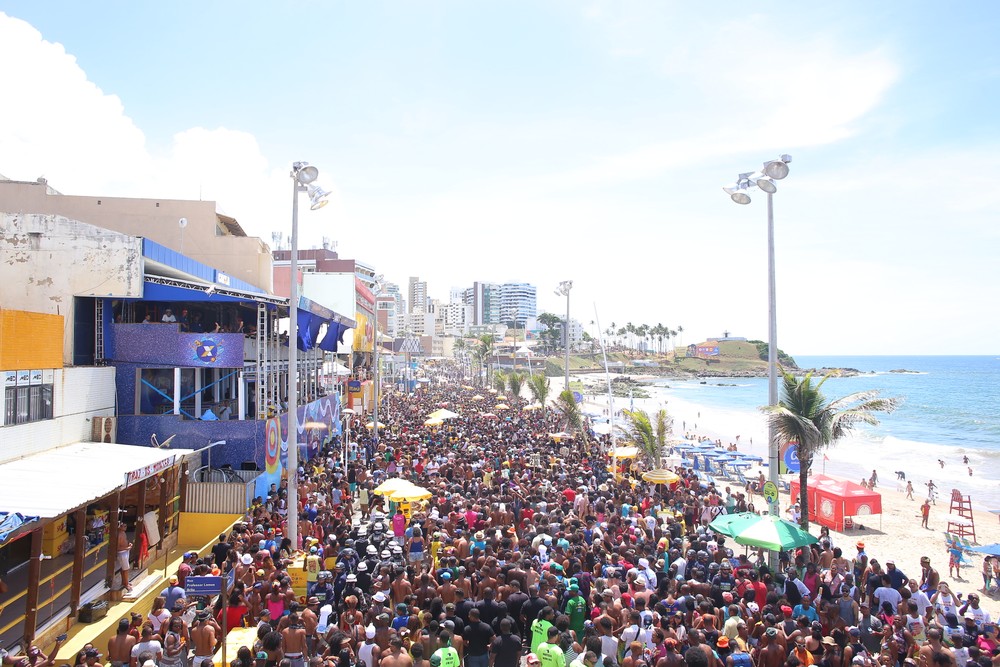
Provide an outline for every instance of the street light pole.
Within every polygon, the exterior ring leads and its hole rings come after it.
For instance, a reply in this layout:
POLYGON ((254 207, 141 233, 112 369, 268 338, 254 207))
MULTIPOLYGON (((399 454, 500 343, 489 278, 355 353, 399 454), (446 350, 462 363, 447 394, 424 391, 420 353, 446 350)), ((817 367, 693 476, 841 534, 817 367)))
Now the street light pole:
POLYGON ((298 194, 304 191, 308 192, 310 199, 310 209, 315 210, 326 205, 328 193, 313 183, 318 176, 318 170, 305 162, 294 162, 292 168, 293 192, 290 261, 289 332, 289 343, 287 389, 287 470, 287 512, 288 526, 287 535, 291 541, 293 550, 298 548, 298 493, 297 482, 298 460, 298 429, 297 418, 298 396, 298 360, 297 339, 298 333, 297 314, 299 297, 297 281, 298 223, 298 194))
MULTIPOLYGON (((775 407, 778 403, 777 372, 778 360, 776 308, 776 282, 774 236, 773 195, 778 189, 773 181, 784 179, 789 173, 788 165, 793 159, 788 155, 781 155, 778 159, 765 162, 760 172, 740 173, 735 184, 723 188, 735 203, 745 205, 751 202, 748 192, 758 189, 767 194, 768 289, 768 404, 775 407)), ((780 445, 774 427, 768 422, 768 473, 769 483, 777 487, 779 479, 778 472, 780 461, 780 445)), ((768 503, 770 515, 778 515, 779 509, 777 500, 768 503)))
POLYGON ((569 390, 569 375, 570 341, 569 322, 570 324, 570 292, 573 286, 573 280, 567 280, 559 283, 556 294, 566 296, 566 317, 564 327, 565 365, 565 390, 569 390))
POLYGON ((374 423, 373 450, 377 448, 379 440, 379 433, 380 429, 379 420, 379 397, 380 389, 379 366, 379 346, 378 297, 381 293, 382 289, 382 281, 383 275, 377 276, 372 289, 375 300, 374 335, 373 353, 374 371, 374 406, 373 413, 374 423))

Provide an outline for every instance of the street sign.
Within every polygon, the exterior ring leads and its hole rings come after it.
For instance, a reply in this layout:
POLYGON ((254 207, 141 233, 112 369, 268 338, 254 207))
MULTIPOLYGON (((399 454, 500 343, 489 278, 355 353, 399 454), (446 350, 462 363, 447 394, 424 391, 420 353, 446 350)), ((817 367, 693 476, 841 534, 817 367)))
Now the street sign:
POLYGON ((222 593, 222 582, 223 580, 221 576, 188 576, 185 581, 184 589, 187 596, 200 595, 216 595, 222 593))
POLYGON ((775 483, 768 481, 763 486, 762 492, 769 505, 778 502, 778 489, 775 483))

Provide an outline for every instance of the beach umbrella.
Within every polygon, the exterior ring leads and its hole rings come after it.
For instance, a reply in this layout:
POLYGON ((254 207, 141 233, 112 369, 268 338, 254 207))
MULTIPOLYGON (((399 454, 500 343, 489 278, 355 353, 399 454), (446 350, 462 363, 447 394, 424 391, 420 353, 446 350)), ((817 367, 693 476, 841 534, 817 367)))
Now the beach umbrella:
POLYGON ((705 457, 709 457, 713 458, 722 456, 725 453, 718 451, 713 450, 711 451, 707 451, 699 452, 698 456, 699 455, 705 457))
POLYGON ((433 418, 425 420, 424 425, 434 427, 440 426, 444 423, 444 419, 438 419, 433 418))
POLYGON ((715 458, 715 463, 729 463, 737 460, 727 455, 720 455, 715 458))
POLYGON ((749 546, 759 547, 771 550, 785 550, 816 543, 818 539, 792 522, 780 518, 772 515, 758 515, 751 513, 742 513, 734 516, 738 517, 725 524, 730 536, 739 544, 749 546))
POLYGON ((500 403, 494 406, 495 411, 496 410, 503 410, 510 409, 510 406, 503 403, 500 403))
POLYGON ((474 395, 471 400, 475 401, 479 401, 484 400, 484 397, 482 395, 476 394, 478 395, 474 395))
POLYGON ((456 413, 443 408, 434 411, 428 415, 428 419, 437 419, 441 420, 454 419, 460 416, 456 413))
POLYGON ((489 388, 488 391, 489 393, 496 394, 497 392, 498 391, 494 388, 489 388))
POLYGON ((389 499, 395 501, 405 501, 410 502, 430 499, 434 495, 425 488, 413 485, 409 485, 400 488, 388 494, 389 499))
POLYGON ((612 428, 610 424, 604 423, 593 424, 592 429, 596 434, 601 435, 607 435, 611 433, 612 428))
POLYGON ((649 482, 657 484, 672 484, 677 482, 681 479, 677 474, 669 470, 663 469, 655 469, 643 473, 641 476, 643 480, 649 482))
POLYGON ((736 522, 746 522, 760 516, 753 513, 748 513, 730 514, 720 514, 710 523, 708 527, 716 532, 729 537, 733 537, 731 529, 731 525, 736 522))
POLYGON ((474 388, 474 387, 467 385, 461 385, 461 388, 467 390, 473 390, 474 388))
POLYGON ((499 401, 505 401, 506 399, 506 397, 502 395, 499 395, 495 396, 495 399, 499 401))
MULTIPOLYGON (((370 422, 366 424, 366 428, 370 431, 374 429, 375 428, 375 424, 374 422, 370 422)), ((379 423, 378 427, 381 429, 385 429, 386 425, 385 423, 379 423)))
POLYGON ((558 442, 562 439, 574 439, 573 434, 568 432, 558 432, 554 433, 548 433, 549 437, 558 442))
POLYGON ((527 405, 522 408, 525 411, 532 411, 541 409, 543 407, 539 404, 537 403, 533 403, 528 405, 527 405))
POLYGON ((976 547, 971 547, 970 550, 974 552, 981 553, 988 555, 996 556, 1000 556, 1000 543, 995 543, 976 547))
POLYGON ((620 447, 616 447, 609 451, 609 455, 613 458, 636 458, 639 452, 638 448, 633 446, 622 446, 620 447))
POLYGON ((390 478, 383 482, 373 490, 374 493, 380 495, 386 495, 394 491, 407 486, 412 486, 412 483, 405 479, 401 478, 390 478))

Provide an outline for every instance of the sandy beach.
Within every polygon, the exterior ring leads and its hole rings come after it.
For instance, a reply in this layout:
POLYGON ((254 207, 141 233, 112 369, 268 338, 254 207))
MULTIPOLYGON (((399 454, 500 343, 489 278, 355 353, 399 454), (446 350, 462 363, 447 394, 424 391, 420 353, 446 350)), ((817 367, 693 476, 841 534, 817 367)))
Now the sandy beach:
MULTIPOLYGON (((879 470, 880 484, 877 489, 882 495, 882 514, 870 517, 863 528, 843 533, 832 531, 835 546, 842 546, 846 555, 854 555, 856 542, 864 541, 869 557, 877 558, 882 564, 891 559, 907 576, 920 578, 920 557, 927 555, 943 580, 948 581, 954 591, 966 595, 977 590, 981 597, 981 606, 988 610, 994 619, 1000 618, 1000 596, 983 594, 981 573, 983 558, 977 554, 967 555, 973 566, 962 568, 960 579, 948 576, 948 558, 944 535, 946 530, 951 488, 942 487, 936 505, 932 505, 928 529, 921 528, 920 506, 926 494, 915 482, 914 501, 907 500, 902 485, 898 486, 892 471, 879 470)), ((713 430, 712 415, 702 412, 697 404, 675 400, 664 402, 654 399, 634 398, 635 407, 651 414, 664 406, 674 420, 674 436, 695 435, 721 441, 725 445, 736 442, 736 433, 725 433, 713 430)), ((607 390, 604 375, 576 376, 587 386, 584 411, 603 414, 608 405, 607 390)), ((977 543, 982 545, 1000 542, 1000 517, 989 512, 976 510, 974 515, 977 543)), ((739 450, 766 457, 766 438, 762 418, 759 432, 740 433, 739 450)), ((846 475, 838 475, 838 449, 830 448, 826 475, 847 479, 846 475)), ((616 397, 614 401, 615 411, 629 408, 629 399, 616 397)), ((789 506, 788 494, 782 494, 781 504, 782 512, 789 506)), ((860 481, 852 475, 851 481, 860 481)))

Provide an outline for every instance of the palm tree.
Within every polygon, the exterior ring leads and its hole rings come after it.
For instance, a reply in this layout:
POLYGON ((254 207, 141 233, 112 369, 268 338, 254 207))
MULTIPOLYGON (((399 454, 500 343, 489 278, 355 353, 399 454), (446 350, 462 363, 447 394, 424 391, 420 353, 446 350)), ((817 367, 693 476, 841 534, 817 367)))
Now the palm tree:
POLYGON ((476 348, 476 355, 480 362, 480 366, 485 368, 487 373, 487 377, 489 377, 489 373, 492 369, 492 360, 494 352, 495 338, 492 334, 483 334, 478 338, 476 348))
POLYGON ((494 386, 498 391, 498 392, 502 393, 506 390, 508 378, 507 374, 502 370, 498 370, 493 373, 494 386))
POLYGON ((900 403, 899 398, 882 398, 877 390, 858 392, 829 402, 821 392, 822 385, 834 374, 828 374, 817 383, 813 383, 812 373, 808 373, 800 380, 782 369, 783 380, 782 395, 779 405, 760 408, 767 413, 768 426, 773 428, 778 444, 797 443, 799 464, 800 494, 799 500, 801 511, 800 524, 803 529, 808 529, 808 477, 814 458, 819 451, 830 446, 851 432, 857 424, 878 425, 878 420, 874 414, 878 412, 891 413, 900 403))
POLYGON ((562 415, 565 420, 564 430, 575 435, 580 435, 586 438, 582 413, 572 391, 568 389, 564 389, 559 394, 555 402, 555 409, 562 415))
POLYGON ((546 402, 550 391, 550 379, 542 374, 531 375, 527 382, 529 390, 535 400, 542 406, 543 414, 545 409, 546 402))
POLYGON ((526 378, 523 373, 516 372, 512 372, 507 375, 507 387, 511 395, 512 400, 520 398, 522 389, 526 378))

